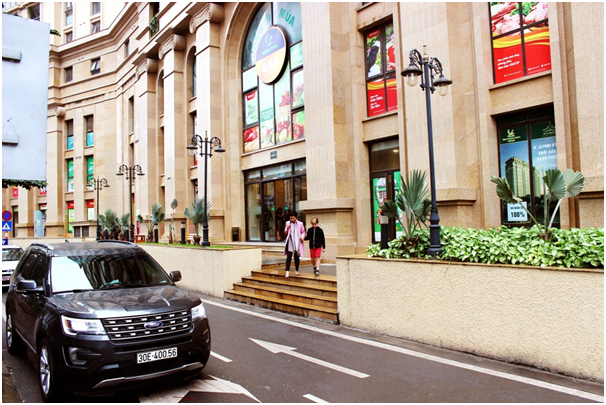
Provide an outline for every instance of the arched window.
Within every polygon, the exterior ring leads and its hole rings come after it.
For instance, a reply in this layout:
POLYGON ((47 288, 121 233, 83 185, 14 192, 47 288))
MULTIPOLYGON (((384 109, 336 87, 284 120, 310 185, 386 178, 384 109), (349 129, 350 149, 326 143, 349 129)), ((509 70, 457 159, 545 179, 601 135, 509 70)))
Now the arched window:
POLYGON ((303 53, 302 42, 301 15, 301 3, 265 3, 257 12, 247 33, 242 59, 243 138, 244 152, 253 152, 257 150, 297 140, 304 139, 305 120, 304 101, 303 53))
POLYGON ((188 99, 191 98, 196 97, 197 93, 197 83, 196 60, 196 49, 194 46, 190 51, 187 58, 187 95, 188 99))

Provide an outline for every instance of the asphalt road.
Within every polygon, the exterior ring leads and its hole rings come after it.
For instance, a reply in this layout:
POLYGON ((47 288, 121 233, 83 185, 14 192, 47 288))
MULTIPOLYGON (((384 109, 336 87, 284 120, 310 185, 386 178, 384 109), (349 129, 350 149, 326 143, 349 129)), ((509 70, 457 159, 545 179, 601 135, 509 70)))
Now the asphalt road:
MULTIPOLYGON (((240 402, 302 403, 319 402, 374 402, 603 402, 603 385, 584 382, 531 369, 391 338, 210 297, 203 297, 210 322, 212 337, 212 357, 200 377, 182 383, 158 385, 150 389, 124 392, 113 397, 97 398, 68 397, 67 402, 240 402)), ((19 395, 24 402, 41 402, 33 353, 11 356, 6 351, 3 321, 3 360, 10 370, 19 395)))

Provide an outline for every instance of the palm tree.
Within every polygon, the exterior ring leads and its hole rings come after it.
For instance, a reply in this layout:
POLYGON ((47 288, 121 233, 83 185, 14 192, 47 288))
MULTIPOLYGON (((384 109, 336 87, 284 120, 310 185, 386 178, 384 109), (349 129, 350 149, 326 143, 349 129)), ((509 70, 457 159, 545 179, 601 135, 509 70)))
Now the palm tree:
MULTIPOLYGON (((566 169, 563 173, 558 169, 551 169, 546 171, 543 180, 544 210, 544 223, 542 228, 538 221, 528 210, 523 203, 520 205, 536 225, 539 230, 542 239, 546 241, 550 240, 552 235, 550 230, 562 200, 567 197, 574 197, 581 193, 584 186, 584 176, 579 172, 575 172, 570 169, 566 169), (557 202, 550 220, 548 220, 549 214, 550 202, 557 202)), ((506 177, 498 178, 492 176, 491 181, 496 184, 496 191, 499 198, 503 201, 509 204, 514 204, 522 202, 522 198, 515 196, 506 177)))
POLYGON ((204 199, 199 199, 197 198, 192 202, 191 207, 186 208, 184 213, 185 217, 191 220, 195 228, 194 244, 199 245, 201 237, 199 236, 200 228, 204 222, 204 217, 205 211, 207 215, 206 218, 208 220, 211 205, 210 203, 206 204, 204 199))
POLYGON ((175 243, 174 242, 174 233, 173 235, 174 227, 174 211, 178 205, 178 202, 175 198, 171 203, 171 207, 173 211, 172 215, 171 216, 171 224, 169 228, 169 244, 175 243))
POLYGON ((119 224, 121 239, 125 239, 126 231, 130 230, 129 229, 129 225, 130 213, 125 213, 119 220, 119 224))
POLYGON ((120 223, 119 219, 112 209, 107 209, 104 213, 99 215, 99 222, 102 228, 103 232, 103 239, 118 239, 118 235, 120 227, 120 223))
POLYGON ((150 228, 155 229, 155 225, 160 225, 165 219, 165 211, 162 205, 158 203, 157 203, 152 206, 152 213, 150 218, 152 227, 150 228))
POLYGON ((145 221, 142 216, 139 214, 137 217, 138 222, 143 224, 146 226, 147 232, 147 239, 146 237, 147 242, 152 242, 153 240, 153 228, 151 224, 151 220, 149 216, 145 221))

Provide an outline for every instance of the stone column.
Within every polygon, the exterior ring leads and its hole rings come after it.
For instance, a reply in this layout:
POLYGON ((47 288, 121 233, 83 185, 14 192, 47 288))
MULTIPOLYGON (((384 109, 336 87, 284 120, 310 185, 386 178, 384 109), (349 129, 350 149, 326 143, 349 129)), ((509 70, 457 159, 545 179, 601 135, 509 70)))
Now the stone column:
MULTIPOLYGON (((198 135, 204 138, 207 133, 209 138, 218 137, 221 141, 222 148, 226 149, 227 142, 226 135, 222 131, 221 116, 218 109, 222 98, 221 91, 222 87, 221 83, 222 71, 220 49, 220 24, 223 20, 224 14, 223 6, 216 3, 206 3, 203 9, 193 17, 190 23, 190 32, 196 35, 197 99, 198 135)), ((224 182, 223 172, 225 163, 230 151, 224 154, 213 153, 213 157, 208 159, 207 194, 212 206, 210 211, 209 232, 209 240, 214 241, 222 241, 227 240, 225 233, 225 213, 224 182)), ((204 157, 200 157, 198 164, 198 174, 199 198, 203 198, 204 180, 204 157)))
POLYGON ((47 206, 47 210, 46 227, 47 237, 62 237, 65 233, 65 205, 63 196, 64 190, 63 186, 66 180, 64 177, 65 165, 65 159, 63 158, 64 148, 64 140, 63 135, 64 125, 65 109, 61 107, 57 107, 48 111, 47 123, 47 182, 49 185, 46 196, 47 206))
MULTIPOLYGON (((185 58, 184 51, 186 43, 185 37, 178 35, 171 35, 161 46, 159 53, 159 58, 164 60, 164 159, 165 199, 161 202, 166 212, 171 213, 170 205, 173 200, 186 201, 187 182, 180 179, 187 178, 188 160, 188 152, 186 148, 189 143, 187 127, 187 103, 184 82, 185 58)), ((165 226, 165 234, 163 239, 168 237, 168 226, 165 226)))

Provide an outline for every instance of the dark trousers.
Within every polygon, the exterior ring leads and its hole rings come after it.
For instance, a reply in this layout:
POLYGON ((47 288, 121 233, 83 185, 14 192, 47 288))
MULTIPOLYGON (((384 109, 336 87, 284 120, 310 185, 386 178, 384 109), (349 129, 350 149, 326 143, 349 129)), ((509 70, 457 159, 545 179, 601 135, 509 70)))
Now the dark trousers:
MULTIPOLYGON (((286 259, 286 271, 289 271, 290 269, 291 261, 293 256, 293 252, 287 251, 286 254, 287 258, 286 259)), ((294 255, 294 259, 296 271, 298 271, 299 267, 300 259, 299 255, 294 255)))

